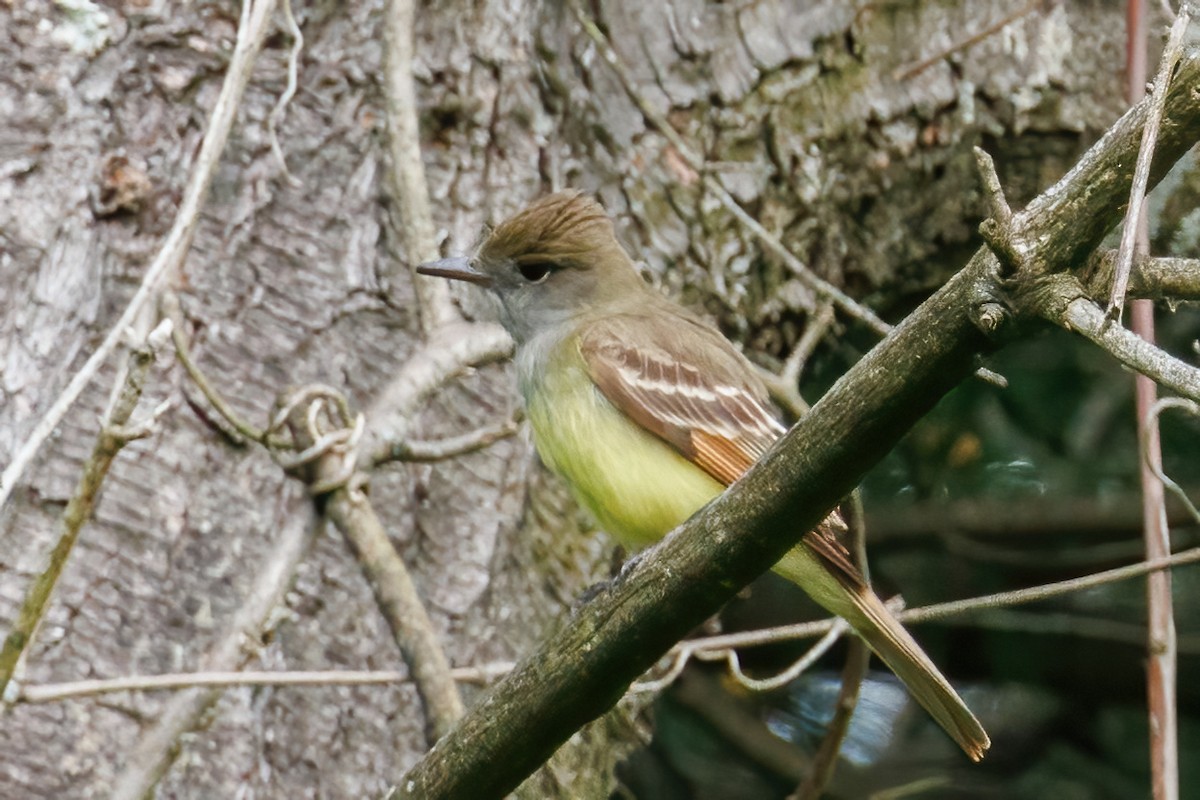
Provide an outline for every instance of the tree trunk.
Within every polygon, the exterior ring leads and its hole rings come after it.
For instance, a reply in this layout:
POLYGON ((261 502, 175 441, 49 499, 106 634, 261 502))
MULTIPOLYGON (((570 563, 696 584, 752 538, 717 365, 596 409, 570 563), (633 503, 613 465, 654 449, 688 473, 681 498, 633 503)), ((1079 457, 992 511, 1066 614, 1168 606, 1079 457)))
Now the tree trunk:
MULTIPOLYGON (((739 203, 818 274, 893 316, 953 272, 975 245, 981 205, 971 146, 992 150, 1015 203, 1046 187, 1119 112, 1120 9, 1089 2, 643 2, 603 0, 589 4, 649 107, 667 118, 739 203)), ((86 6, 12 4, 0 13, 0 109, 0 464, 7 461, 123 310, 171 225, 237 33, 238 10, 226 4, 86 6)), ((296 6, 305 41, 296 93, 277 130, 293 184, 270 149, 267 121, 286 83, 290 38, 281 19, 260 56, 188 258, 177 280, 195 358, 239 413, 263 426, 279 390, 313 381, 341 389, 356 409, 370 409, 421 342, 397 205, 386 195, 380 3, 296 6)), ((164 399, 175 402, 152 435, 120 453, 32 647, 21 679, 28 684, 206 669, 388 669, 404 665, 356 563, 301 490, 258 446, 236 447, 217 431, 210 408, 171 357, 152 369, 138 419, 164 399), (250 597, 278 586, 284 600, 243 638, 232 631, 250 597)), ((700 177, 649 123, 568 7, 512 2, 434 3, 419 10, 416 39, 423 149, 435 216, 447 252, 468 252, 481 229, 553 187, 572 186, 595 192, 617 219, 619 233, 664 291, 712 315, 727 332, 763 356, 786 357, 819 300, 703 189, 700 177)), ((411 685, 397 687, 239 688, 204 694, 135 693, 12 708, 0 768, 0 797, 110 796, 115 787, 146 787, 151 763, 169 764, 157 788, 161 797, 356 797, 377 795, 425 750, 425 722, 411 685), (167 713, 180 714, 187 736, 148 739, 167 713)), ((610 550, 518 436, 454 460, 387 468, 373 475, 371 498, 415 577, 451 662, 460 667, 516 659, 553 628, 587 586, 610 574, 610 550)), ((0 517, 0 619, 7 628, 48 554, 125 355, 111 358, 43 449, 0 517)), ((613 786, 612 763, 636 743, 633 706, 590 726, 524 787, 529 797, 606 797, 613 786)), ((407 426, 414 438, 436 439, 501 421, 518 406, 509 367, 493 364, 445 385, 407 426)), ((488 314, 469 288, 457 297, 470 316, 488 314)))

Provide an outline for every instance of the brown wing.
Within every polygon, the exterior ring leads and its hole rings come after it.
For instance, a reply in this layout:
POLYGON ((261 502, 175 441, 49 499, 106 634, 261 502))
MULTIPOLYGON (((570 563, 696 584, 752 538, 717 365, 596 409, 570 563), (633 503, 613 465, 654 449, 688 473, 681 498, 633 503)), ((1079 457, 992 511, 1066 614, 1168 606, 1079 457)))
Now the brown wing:
MULTIPOLYGON (((766 404, 764 390, 741 355, 719 334, 690 317, 680 315, 669 326, 655 325, 649 342, 644 321, 636 317, 616 316, 592 323, 581 338, 580 350, 591 378, 605 398, 641 426, 668 443, 684 456, 726 486, 734 482, 786 431, 766 404)), ((836 510, 815 530, 805 535, 805 543, 834 567, 833 572, 847 586, 862 587, 864 583, 839 537, 846 527, 836 510)), ((679 315, 672 308, 664 314, 679 315)))
POLYGON ((649 341, 637 318, 615 317, 592 324, 581 339, 581 352, 593 381, 607 399, 644 428, 670 443, 675 449, 724 485, 731 484, 747 470, 785 430, 763 402, 759 387, 739 355, 722 339, 713 347, 715 335, 682 316, 678 326, 653 326, 654 341, 649 341), (709 337, 709 342, 687 341, 689 334, 709 337))

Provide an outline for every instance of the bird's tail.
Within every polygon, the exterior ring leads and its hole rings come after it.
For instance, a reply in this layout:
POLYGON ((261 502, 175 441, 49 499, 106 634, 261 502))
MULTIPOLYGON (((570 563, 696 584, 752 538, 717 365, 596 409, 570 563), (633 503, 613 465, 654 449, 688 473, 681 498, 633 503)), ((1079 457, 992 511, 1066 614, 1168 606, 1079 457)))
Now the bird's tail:
POLYGON ((789 552, 774 568, 776 572, 796 584, 826 609, 843 618, 900 679, 918 702, 959 745, 973 761, 979 761, 990 746, 990 739, 979 722, 925 652, 868 586, 848 586, 837 578, 817 555, 802 544, 789 552))

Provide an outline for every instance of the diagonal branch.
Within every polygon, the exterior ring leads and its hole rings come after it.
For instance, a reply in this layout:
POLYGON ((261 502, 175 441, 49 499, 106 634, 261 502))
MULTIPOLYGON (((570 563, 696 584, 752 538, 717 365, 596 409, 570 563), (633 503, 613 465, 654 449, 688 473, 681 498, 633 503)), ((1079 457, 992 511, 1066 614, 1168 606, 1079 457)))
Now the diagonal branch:
POLYGON ((1109 353, 1124 365, 1170 389, 1200 402, 1200 370, 1167 353, 1124 327, 1110 325, 1105 313, 1089 299, 1077 297, 1065 304, 1043 309, 1045 316, 1052 321, 1068 329, 1079 333, 1109 353))
MULTIPOLYGON (((1150 165, 1154 155, 1166 91, 1182 48, 1183 37, 1191 19, 1185 3, 1176 17, 1161 58, 1151 97, 1148 120, 1144 128, 1118 250, 1113 286, 1106 315, 1108 319, 1120 322, 1139 233, 1142 228, 1150 165)), ((1144 76, 1144 66, 1140 66, 1136 73, 1144 76)), ((1130 99, 1139 99, 1143 93, 1139 92, 1130 99)), ((1144 45, 1140 61, 1144 65, 1144 45)), ((1130 75, 1135 73, 1130 64, 1130 75)))
POLYGON ((447 282, 418 275, 414 271, 417 264, 438 258, 427 185, 421 153, 416 94, 412 71, 415 13, 413 0, 391 0, 385 7, 384 38, 384 89, 389 151, 391 162, 386 183, 390 190, 395 209, 402 222, 407 257, 419 304, 419 314, 423 330, 427 335, 440 326, 458 321, 459 317, 451 301, 447 282))
POLYGON ((130 355, 130 365, 115 402, 104 420, 92 452, 85 464, 78 483, 62 515, 57 542, 49 555, 47 567, 37 575, 27 592, 12 628, 0 647, 0 696, 4 695, 7 687, 29 646, 83 526, 91 517, 101 487, 114 460, 126 443, 139 436, 122 433, 140 400, 147 372, 154 361, 154 351, 147 345, 134 350, 130 355))
POLYGON ((325 387, 310 385, 281 396, 272 429, 287 424, 299 452, 290 458, 293 473, 307 482, 312 495, 322 496, 325 514, 341 532, 352 549, 409 668, 426 711, 430 744, 438 740, 464 712, 464 706, 450 673, 450 665, 406 565, 394 547, 367 496, 365 475, 357 470, 355 451, 363 426, 362 416, 353 419, 343 397, 325 387))
MULTIPOLYGON (((979 250, 964 269, 921 306, 837 382, 813 409, 738 482, 631 566, 615 583, 577 611, 572 623, 531 654, 401 780, 389 797, 461 798, 505 795, 582 725, 605 712, 631 682, 690 630, 713 613, 740 588, 775 563, 806 530, 812 529, 942 396, 973 372, 975 357, 993 346, 973 322, 971 313, 983 290, 997 290, 998 261, 988 250, 979 250)), ((1130 170, 1148 111, 1142 103, 1119 120, 1070 173, 1013 219, 1043 263, 1068 266, 1082 263, 1118 218, 1130 186, 1130 170)), ((1153 182, 1194 144, 1200 127, 1200 50, 1188 50, 1167 98, 1153 182)))

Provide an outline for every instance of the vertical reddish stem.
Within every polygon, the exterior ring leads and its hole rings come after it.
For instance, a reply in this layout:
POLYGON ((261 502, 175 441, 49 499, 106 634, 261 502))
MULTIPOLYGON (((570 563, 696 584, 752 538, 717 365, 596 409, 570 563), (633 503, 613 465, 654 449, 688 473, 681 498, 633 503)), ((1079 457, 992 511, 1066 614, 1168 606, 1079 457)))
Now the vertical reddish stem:
MULTIPOLYGON (((1154 800, 1175 800, 1179 797, 1176 704, 1176 641, 1173 617, 1171 572, 1165 569, 1147 576, 1148 644, 1147 680, 1153 796, 1154 800)), ((1139 421, 1139 439, 1144 457, 1139 459, 1143 500, 1143 518, 1146 559, 1155 559, 1170 554, 1170 542, 1165 510, 1163 485, 1150 463, 1161 469, 1161 452, 1158 421, 1149 412, 1157 397, 1156 386, 1148 377, 1139 374, 1135 376, 1137 417, 1139 421)), ((1149 300, 1135 300, 1132 305, 1131 319, 1134 330, 1144 337, 1152 340, 1154 331, 1153 306, 1149 300)))
POLYGON ((1127 98, 1131 105, 1137 103, 1144 97, 1147 74, 1146 4, 1141 0, 1128 0, 1127 6, 1126 69, 1126 90, 1127 98))
MULTIPOLYGON (((1150 573, 1147 580, 1148 639, 1147 686, 1153 800, 1177 800, 1179 794, 1176 707, 1176 648, 1170 571, 1150 573)), ((1139 461, 1143 503, 1143 521, 1146 558, 1153 560, 1170 554, 1170 543, 1165 511, 1163 484, 1156 475, 1161 471, 1161 452, 1158 420, 1149 414, 1157 396, 1156 384, 1144 375, 1138 374, 1135 379, 1140 454, 1139 461)), ((1147 71, 1146 36, 1146 8, 1143 0, 1129 0, 1127 7, 1127 94, 1131 105, 1144 97, 1147 71)), ((1155 341, 1153 301, 1136 299, 1131 305, 1132 330, 1148 341, 1155 341)), ((1148 252, 1148 226, 1144 211, 1139 220, 1136 253, 1148 252)))

